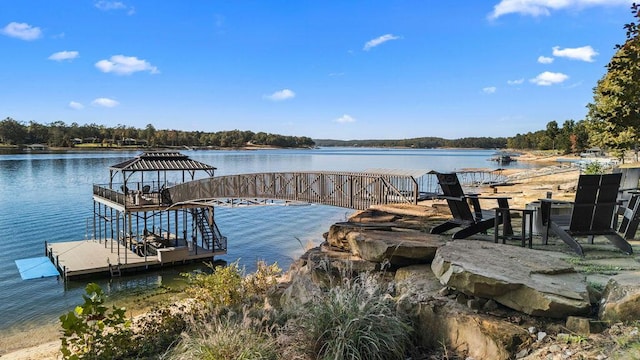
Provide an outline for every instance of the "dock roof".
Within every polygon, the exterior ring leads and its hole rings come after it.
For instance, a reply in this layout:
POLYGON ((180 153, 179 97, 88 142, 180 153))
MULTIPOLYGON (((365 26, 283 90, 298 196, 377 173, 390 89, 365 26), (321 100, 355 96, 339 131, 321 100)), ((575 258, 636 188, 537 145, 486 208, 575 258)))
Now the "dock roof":
POLYGON ((176 151, 151 151, 140 154, 133 158, 110 167, 110 170, 125 172, 148 171, 195 171, 200 170, 212 173, 216 168, 212 166, 189 158, 188 156, 176 151))

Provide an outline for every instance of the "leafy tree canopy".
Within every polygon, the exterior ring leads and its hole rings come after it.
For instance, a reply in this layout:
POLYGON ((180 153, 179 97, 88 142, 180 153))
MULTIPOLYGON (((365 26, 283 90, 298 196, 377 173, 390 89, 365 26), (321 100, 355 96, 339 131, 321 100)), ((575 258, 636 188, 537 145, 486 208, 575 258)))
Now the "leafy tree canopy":
MULTIPOLYGON (((587 125, 591 144, 605 148, 613 149, 620 157, 624 150, 636 147, 640 134, 640 42, 639 33, 640 27, 636 21, 625 25, 626 33, 626 43, 616 46, 617 51, 607 66, 607 72, 598 82, 594 90, 593 102, 588 105, 587 125)), ((634 3, 631 7, 631 11, 635 20, 640 20, 640 6, 634 3)))

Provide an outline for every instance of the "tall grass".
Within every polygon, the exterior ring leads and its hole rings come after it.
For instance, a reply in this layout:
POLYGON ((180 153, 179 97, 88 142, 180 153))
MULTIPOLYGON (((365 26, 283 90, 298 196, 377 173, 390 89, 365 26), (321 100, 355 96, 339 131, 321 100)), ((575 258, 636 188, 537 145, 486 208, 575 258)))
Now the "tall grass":
POLYGON ((385 293, 376 279, 370 275, 364 274, 354 279, 345 281, 341 284, 330 288, 326 293, 298 310, 299 317, 298 324, 302 327, 310 349, 320 359, 343 359, 364 360, 403 359, 411 341, 411 333, 412 329, 396 311, 395 302, 385 293))
MULTIPOLYGON (((327 359, 378 360, 404 359, 411 346, 411 328, 403 316, 397 312, 395 302, 375 276, 370 274, 362 274, 354 278, 343 274, 326 287, 316 284, 310 293, 300 299, 313 299, 303 304, 294 301, 281 308, 276 278, 281 272, 276 264, 267 265, 262 262, 255 273, 244 276, 236 263, 224 268, 215 268, 211 274, 200 273, 188 276, 191 283, 188 292, 193 300, 175 307, 161 308, 135 320, 135 324, 126 333, 117 327, 105 328, 107 334, 134 341, 110 342, 106 349, 119 349, 124 355, 120 358, 152 358, 186 360, 196 359, 225 360, 327 359)), ((312 281, 310 275, 300 275, 304 281, 312 281)), ((82 330, 80 335, 91 334, 82 330)), ((80 318, 81 326, 86 322, 80 318)))
POLYGON ((224 360, 228 359, 239 360, 274 360, 278 359, 275 341, 272 337, 250 322, 237 320, 231 317, 219 318, 209 322, 197 324, 190 333, 183 333, 182 338, 178 346, 172 349, 167 358, 174 360, 224 360))

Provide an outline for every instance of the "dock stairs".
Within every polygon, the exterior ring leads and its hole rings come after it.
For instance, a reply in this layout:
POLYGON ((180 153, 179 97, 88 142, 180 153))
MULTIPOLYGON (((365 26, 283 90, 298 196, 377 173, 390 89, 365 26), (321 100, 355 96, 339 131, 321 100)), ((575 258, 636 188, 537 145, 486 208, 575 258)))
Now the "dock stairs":
POLYGON ((213 208, 196 208, 191 210, 193 218, 193 223, 200 233, 202 238, 204 247, 210 250, 226 250, 226 237, 222 236, 215 222, 213 214, 213 208))

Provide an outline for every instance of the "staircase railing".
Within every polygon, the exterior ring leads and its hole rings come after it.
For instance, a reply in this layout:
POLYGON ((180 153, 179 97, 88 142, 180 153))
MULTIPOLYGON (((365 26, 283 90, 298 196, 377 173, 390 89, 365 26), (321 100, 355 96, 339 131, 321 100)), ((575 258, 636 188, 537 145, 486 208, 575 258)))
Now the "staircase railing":
POLYGON ((214 220, 209 221, 214 217, 209 217, 207 213, 208 209, 204 208, 197 208, 191 210, 194 222, 202 238, 203 247, 213 251, 226 251, 227 247, 227 238, 223 236, 214 220))

